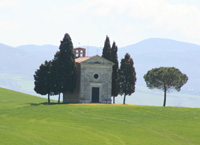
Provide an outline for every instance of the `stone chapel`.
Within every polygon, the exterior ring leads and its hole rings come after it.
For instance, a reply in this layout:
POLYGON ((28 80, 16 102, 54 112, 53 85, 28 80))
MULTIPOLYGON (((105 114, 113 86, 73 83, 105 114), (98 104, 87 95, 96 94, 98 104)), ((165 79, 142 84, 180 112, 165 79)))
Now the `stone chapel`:
POLYGON ((111 104, 111 99, 112 79, 112 69, 113 63, 110 61, 104 58, 97 55, 92 57, 86 57, 86 49, 82 48, 75 48, 74 50, 74 54, 76 58, 75 60, 77 67, 77 82, 76 87, 73 93, 71 93, 67 92, 63 93, 63 103, 102 103, 111 104))

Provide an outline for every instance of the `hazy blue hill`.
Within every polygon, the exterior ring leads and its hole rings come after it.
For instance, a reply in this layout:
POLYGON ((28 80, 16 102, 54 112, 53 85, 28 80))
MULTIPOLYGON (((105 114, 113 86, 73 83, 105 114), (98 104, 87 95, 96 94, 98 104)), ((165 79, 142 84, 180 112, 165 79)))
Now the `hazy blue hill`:
POLYGON ((43 55, 46 55, 55 54, 56 51, 58 51, 58 46, 52 45, 24 45, 16 47, 18 49, 29 53, 31 53, 29 52, 34 53, 38 55, 42 55, 39 53, 42 53, 40 52, 44 53, 43 55))
POLYGON ((0 49, 2 52, 6 51, 4 52, 10 51, 14 51, 14 48, 10 46, 0 43, 0 49))
POLYGON ((180 51, 195 51, 200 50, 200 45, 198 45, 190 43, 178 41, 169 39, 159 38, 152 38, 141 41, 135 44, 130 45, 123 48, 124 49, 137 49, 139 53, 140 52, 144 52, 165 51, 175 52, 180 51))
MULTIPOLYGON (((162 66, 167 67, 175 67, 179 69, 184 73, 188 75, 189 79, 189 80, 186 85, 182 88, 181 93, 194 94, 198 96, 200 95, 200 75, 199 77, 200 71, 200 66, 199 68, 200 60, 200 56, 199 58, 200 50, 200 45, 197 45, 189 43, 183 42, 167 39, 156 38, 152 38, 150 39, 144 40, 140 42, 126 47, 120 48, 118 53, 120 58, 124 57, 124 56, 126 52, 130 53, 135 62, 135 66, 137 74, 137 86, 145 86, 145 81, 144 83, 143 75, 149 70, 153 68, 162 66)), ((173 96, 174 98, 175 94, 168 94, 173 96)), ((148 93, 154 92, 155 95, 155 90, 148 93)))
POLYGON ((58 47, 51 45, 44 45, 40 46, 36 45, 25 45, 17 47, 13 47, 2 44, 0 44, 0 86, 3 87, 11 89, 28 93, 34 93, 33 90, 33 76, 35 71, 39 68, 40 64, 44 62, 46 60, 52 60, 55 53, 58 49, 58 47))
POLYGON ((13 72, 13 71, 17 72, 18 68, 18 66, 23 59, 24 61, 23 57, 25 56, 25 53, 23 51, 17 50, 14 48, 10 46, 2 44, 0 44, 0 61, 1 59, 0 64, 0 72, 13 72))

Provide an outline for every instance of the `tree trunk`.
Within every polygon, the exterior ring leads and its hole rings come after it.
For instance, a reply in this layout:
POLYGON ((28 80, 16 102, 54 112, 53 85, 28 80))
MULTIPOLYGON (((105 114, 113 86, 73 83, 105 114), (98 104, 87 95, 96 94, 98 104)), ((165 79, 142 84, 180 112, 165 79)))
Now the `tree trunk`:
POLYGON ((167 91, 165 87, 164 92, 164 100, 163 107, 167 106, 166 105, 166 91, 167 91))
POLYGON ((64 94, 62 92, 63 96, 62 94, 63 98, 63 103, 65 103, 64 100, 64 94))
POLYGON ((50 104, 50 94, 48 92, 48 104, 50 104))
POLYGON ((113 96, 113 104, 115 104, 115 96, 113 96))
POLYGON ((123 104, 125 104, 126 96, 125 94, 124 97, 123 104))
POLYGON ((58 103, 60 103, 60 92, 58 98, 58 103))

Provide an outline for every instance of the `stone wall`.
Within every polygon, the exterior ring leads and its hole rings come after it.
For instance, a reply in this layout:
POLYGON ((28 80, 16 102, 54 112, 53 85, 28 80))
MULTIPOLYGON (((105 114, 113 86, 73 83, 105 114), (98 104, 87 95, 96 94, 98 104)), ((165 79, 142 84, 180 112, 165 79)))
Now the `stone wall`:
POLYGON ((71 93, 67 92, 63 93, 63 102, 66 103, 91 103, 92 101, 92 88, 97 88, 99 89, 98 94, 99 94, 99 98, 98 102, 101 103, 106 103, 110 104, 111 102, 112 73, 112 69, 113 63, 99 56, 95 56, 90 58, 88 56, 87 59, 79 59, 79 62, 77 62, 77 84, 76 88, 73 93, 71 93))

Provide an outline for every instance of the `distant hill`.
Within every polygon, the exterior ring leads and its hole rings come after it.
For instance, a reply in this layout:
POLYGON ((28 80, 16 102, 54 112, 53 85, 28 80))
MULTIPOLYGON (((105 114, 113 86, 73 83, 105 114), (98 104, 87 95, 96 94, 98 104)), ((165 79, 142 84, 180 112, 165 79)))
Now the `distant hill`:
POLYGON ((118 53, 120 58, 124 56, 126 52, 130 53, 132 57, 134 60, 137 73, 139 79, 137 83, 142 83, 143 78, 142 78, 145 73, 149 70, 156 67, 165 66, 169 67, 172 66, 176 67, 189 76, 189 80, 186 86, 184 87, 190 90, 195 90, 197 94, 198 93, 200 92, 200 85, 198 85, 200 82, 200 66, 199 68, 200 60, 200 45, 190 44, 192 43, 181 42, 169 39, 151 38, 132 45, 126 47, 120 48, 118 53))
POLYGON ((163 51, 168 51, 172 52, 179 51, 195 51, 200 49, 200 45, 198 45, 190 43, 178 41, 169 39, 159 38, 151 38, 139 42, 135 44, 130 45, 123 48, 124 49, 128 49, 132 48, 137 49, 138 52, 145 52, 158 51, 162 52, 163 51))
POLYGON ((4 67, 2 68, 1 66, 0 71, 2 73, 12 73, 29 74, 33 74, 33 70, 34 72, 38 67, 43 61, 52 59, 54 55, 58 48, 58 47, 51 45, 45 45, 41 46, 33 45, 27 45, 16 47, 17 48, 12 47, 2 44, 0 44, 0 60, 1 58, 0 65, 4 67))
POLYGON ((0 43, 0 86, 18 91, 34 94, 33 87, 33 75, 35 71, 39 68, 40 64, 44 62, 46 60, 51 60, 58 49, 58 47, 57 46, 49 45, 40 46, 32 45, 27 45, 16 47, 11 47, 0 43))
MULTIPOLYGON (((188 75, 189 80, 185 86, 181 89, 181 95, 186 97, 181 100, 176 101, 177 97, 175 96, 178 94, 169 93, 169 105, 176 106, 199 106, 196 102, 200 101, 196 97, 200 95, 200 66, 199 68, 200 58, 199 56, 200 52, 200 45, 183 42, 167 39, 155 38, 151 38, 125 47, 119 48, 118 51, 119 62, 124 55, 128 52, 134 60, 137 76, 136 89, 136 93, 132 95, 133 97, 128 97, 126 102, 130 103, 143 104, 140 99, 145 100, 144 104, 154 105, 163 104, 159 102, 160 103, 155 104, 149 100, 155 100, 151 97, 156 95, 160 97, 162 102, 162 92, 152 91, 147 89, 144 81, 143 76, 147 71, 153 68, 163 66, 173 66, 179 69, 184 73, 188 75), (152 96, 143 98, 140 96, 147 96, 150 95, 152 96), (196 95, 189 98, 187 95, 196 95), (196 103, 187 104, 187 103, 191 101, 196 103)), ((53 59, 54 55, 58 50, 58 46, 50 45, 44 45, 40 46, 36 45, 25 45, 17 47, 11 47, 0 43, 0 86, 11 89, 32 94, 34 94, 33 87, 33 74, 45 60, 49 60, 53 59)), ((82 46, 86 49, 87 55, 91 56, 98 55, 102 54, 102 47, 86 46, 82 46)), ((120 100, 120 96, 118 99, 120 100)))

